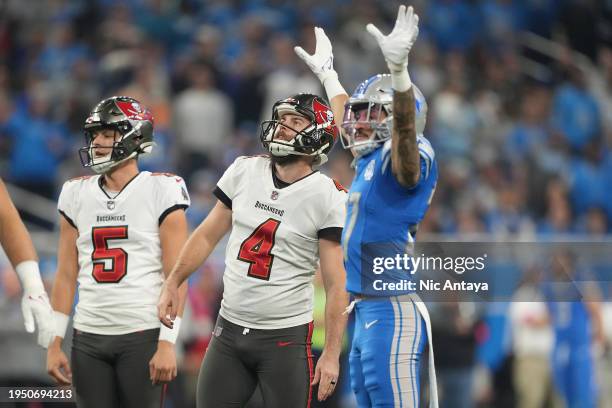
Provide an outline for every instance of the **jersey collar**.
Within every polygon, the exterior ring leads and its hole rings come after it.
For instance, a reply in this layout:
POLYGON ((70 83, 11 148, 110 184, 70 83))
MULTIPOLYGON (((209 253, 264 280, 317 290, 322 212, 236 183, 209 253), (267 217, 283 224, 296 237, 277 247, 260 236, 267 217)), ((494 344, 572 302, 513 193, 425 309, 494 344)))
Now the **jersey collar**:
POLYGON ((108 194, 108 192, 104 189, 103 184, 104 177, 102 174, 98 179, 98 183, 97 183, 100 189, 109 200, 114 200, 118 198, 121 194, 122 192, 126 190, 126 188, 143 172, 139 172, 127 182, 119 192, 112 197, 108 194))
POLYGON ((288 187, 297 183, 301 181, 318 172, 320 170, 314 170, 310 173, 298 179, 291 183, 288 183, 284 181, 279 179, 276 173, 276 171, 273 163, 270 163, 270 167, 272 176, 272 180, 274 185, 276 189, 282 189, 288 187))

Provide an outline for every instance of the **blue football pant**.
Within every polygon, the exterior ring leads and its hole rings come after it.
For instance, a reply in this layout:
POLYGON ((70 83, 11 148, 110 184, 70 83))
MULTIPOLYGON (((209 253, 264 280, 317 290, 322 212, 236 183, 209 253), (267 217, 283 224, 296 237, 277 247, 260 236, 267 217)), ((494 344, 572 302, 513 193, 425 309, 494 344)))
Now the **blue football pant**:
POLYGON ((419 391, 420 359, 427 340, 427 335, 425 322, 413 302, 404 298, 400 301, 397 297, 376 299, 364 299, 355 305, 355 330, 350 357, 351 384, 356 396, 359 408, 418 407, 420 396, 419 391))
POLYGON ((595 375, 596 375, 590 344, 586 343, 579 345, 571 345, 564 342, 559 342, 555 347, 553 352, 552 365, 553 379, 556 390, 562 397, 568 408, 597 408, 597 388, 595 375))

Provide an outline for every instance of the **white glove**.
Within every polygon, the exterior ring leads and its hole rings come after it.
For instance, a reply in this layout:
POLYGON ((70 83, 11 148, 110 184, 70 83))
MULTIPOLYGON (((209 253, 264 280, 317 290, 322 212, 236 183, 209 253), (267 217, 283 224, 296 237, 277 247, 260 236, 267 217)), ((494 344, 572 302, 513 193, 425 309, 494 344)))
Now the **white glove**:
POLYGON ((408 55, 412 47, 415 42, 419 31, 418 26, 419 16, 414 14, 412 5, 408 8, 402 4, 399 8, 397 19, 394 27, 390 34, 386 36, 382 34, 378 28, 371 23, 366 26, 366 30, 377 40, 391 73, 403 71, 407 68, 408 60, 408 55))
POLYGON ((319 27, 314 28, 316 43, 315 53, 312 55, 308 54, 302 47, 298 46, 294 47, 295 52, 308 66, 311 70, 319 79, 326 91, 329 100, 340 94, 346 94, 338 79, 338 75, 333 66, 333 55, 331 42, 325 33, 323 29, 319 27))
POLYGON ((33 334, 37 325, 38 328, 38 344, 47 349, 53 337, 54 325, 54 314, 40 276, 39 268, 37 262, 33 260, 28 260, 17 265, 15 269, 21 281, 24 294, 22 300, 21 305, 26 331, 33 334))
POLYGON ((294 47, 294 50, 299 57, 303 60, 322 83, 331 75, 337 74, 333 67, 333 59, 332 46, 330 41, 323 29, 319 27, 314 28, 316 43, 315 53, 312 55, 308 54, 302 47, 298 46, 294 47))
POLYGON ((39 345, 44 348, 48 347, 53 338, 54 326, 54 314, 47 295, 44 291, 42 294, 34 295, 24 294, 21 305, 24 318, 26 332, 33 333, 38 326, 38 336, 37 340, 39 345))

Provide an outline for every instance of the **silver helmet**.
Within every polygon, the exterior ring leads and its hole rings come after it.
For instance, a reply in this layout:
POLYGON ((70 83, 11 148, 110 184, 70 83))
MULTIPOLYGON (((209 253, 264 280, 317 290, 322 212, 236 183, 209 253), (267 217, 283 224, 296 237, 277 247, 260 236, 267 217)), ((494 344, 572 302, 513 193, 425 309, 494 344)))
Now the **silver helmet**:
MULTIPOLYGON (((341 140, 344 149, 353 149, 357 155, 364 155, 374 150, 381 144, 391 138, 391 133, 393 117, 393 93, 390 74, 377 74, 362 82, 355 90, 345 106, 345 111, 342 126, 343 130, 341 140), (358 133, 358 126, 368 125, 373 131, 373 135, 365 140, 357 140, 358 133)), ((412 88, 414 91, 416 107, 416 134, 422 134, 426 125, 427 103, 421 91, 413 84, 412 88)))

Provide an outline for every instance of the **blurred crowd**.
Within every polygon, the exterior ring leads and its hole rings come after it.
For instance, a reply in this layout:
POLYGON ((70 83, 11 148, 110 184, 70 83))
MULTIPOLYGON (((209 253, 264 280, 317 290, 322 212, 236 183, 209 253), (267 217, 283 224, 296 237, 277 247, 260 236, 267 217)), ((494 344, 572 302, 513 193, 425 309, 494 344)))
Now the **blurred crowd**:
MULTIPOLYGON (((296 43, 311 51, 314 47, 313 25, 324 27, 333 41, 336 67, 347 91, 374 73, 386 71, 384 60, 363 27, 368 21, 387 27, 394 21, 397 3, 384 1, 230 1, 162 0, 32 1, 5 0, 0 7, 0 173, 8 181, 54 199, 64 178, 83 172, 75 151, 84 141, 81 135, 82 122, 95 102, 114 93, 135 97, 152 109, 156 120, 156 154, 143 160, 146 168, 177 172, 187 178, 194 198, 194 223, 211 207, 210 187, 234 156, 259 152, 259 122, 270 115, 273 101, 299 91, 322 92, 317 80, 291 50, 296 43)), ((423 231, 449 233, 543 234, 568 233, 604 234, 610 231, 612 215, 612 163, 608 149, 612 133, 612 27, 610 3, 591 0, 451 1, 417 1, 415 5, 422 18, 420 37, 409 64, 412 76, 429 101, 427 134, 436 149, 441 175, 436 197, 423 231)), ((340 169, 347 184, 351 173, 340 169)), ((341 157, 339 168, 350 162, 341 157)))
MULTIPOLYGON (((64 179, 85 174, 76 152, 85 142, 80 127, 97 100, 113 95, 128 95, 139 100, 154 113, 156 149, 140 160, 142 169, 174 172, 186 178, 193 202, 187 216, 193 228, 205 217, 215 201, 212 191, 223 170, 239 155, 260 154, 259 123, 270 116, 273 102, 298 92, 323 93, 317 79, 293 52, 294 44, 314 52, 313 26, 324 27, 333 44, 337 72, 348 93, 367 77, 387 70, 379 49, 364 29, 368 22, 391 29, 399 2, 379 0, 95 0, 0 0, 0 176, 10 183, 55 201, 64 179)), ((580 234, 594 240, 612 231, 612 3, 594 0, 419 0, 412 2, 421 18, 419 38, 408 64, 413 80, 425 94, 429 107, 426 135, 435 147, 440 174, 436 195, 418 234, 494 234, 497 238, 545 239, 562 234, 580 234)), ((190 285, 190 317, 184 333, 183 386, 191 391, 217 313, 223 266, 223 247, 219 249, 190 285)), ((477 340, 483 334, 476 311, 458 308, 447 311, 465 319, 447 341, 466 347, 456 364, 474 366, 477 340)), ((349 187, 352 177, 351 156, 337 146, 324 170, 349 187)), ((16 299, 14 283, 6 270, 0 288, 0 314, 19 318, 9 300, 16 299)), ((24 344, 17 334, 18 323, 2 327, 0 346, 24 344)), ((29 227, 52 228, 49 224, 31 217, 29 227)), ((51 279, 55 264, 51 258, 43 266, 51 279)), ((461 389, 464 375, 457 371, 455 386, 461 389)))

